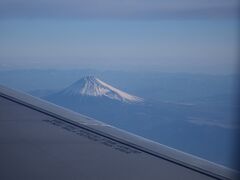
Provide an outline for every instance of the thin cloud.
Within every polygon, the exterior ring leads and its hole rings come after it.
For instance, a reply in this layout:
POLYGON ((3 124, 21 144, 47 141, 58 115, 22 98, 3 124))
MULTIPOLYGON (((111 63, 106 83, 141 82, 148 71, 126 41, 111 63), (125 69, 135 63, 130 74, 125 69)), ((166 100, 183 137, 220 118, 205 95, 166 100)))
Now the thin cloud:
POLYGON ((18 17, 31 18, 40 18, 44 17, 49 18, 80 18, 84 19, 89 18, 119 18, 125 19, 132 18, 137 19, 148 18, 152 19, 163 18, 172 18, 207 17, 221 18, 232 17, 238 17, 239 13, 239 0, 180 0, 123 0, 119 1, 115 0, 1 0, 0 5, 0 18, 14 18, 18 17))

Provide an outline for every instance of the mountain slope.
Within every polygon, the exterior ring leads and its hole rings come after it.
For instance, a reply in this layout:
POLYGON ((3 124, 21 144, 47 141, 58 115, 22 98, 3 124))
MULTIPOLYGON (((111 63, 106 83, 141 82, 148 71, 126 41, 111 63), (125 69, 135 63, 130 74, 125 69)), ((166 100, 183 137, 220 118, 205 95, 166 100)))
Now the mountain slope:
POLYGON ((133 119, 138 119, 135 114, 141 114, 145 106, 145 103, 141 97, 134 96, 115 88, 108 84, 92 76, 86 76, 61 91, 50 95, 44 98, 44 99, 61 106, 68 108, 72 110, 99 120, 112 124, 118 123, 122 123, 122 121, 129 121, 128 124, 133 119))
POLYGON ((119 101, 127 103, 134 103, 143 102, 143 99, 129 94, 118 89, 113 87, 110 85, 93 76, 87 76, 74 83, 59 93, 59 95, 68 96, 84 96, 101 97, 105 97, 110 99, 119 101))

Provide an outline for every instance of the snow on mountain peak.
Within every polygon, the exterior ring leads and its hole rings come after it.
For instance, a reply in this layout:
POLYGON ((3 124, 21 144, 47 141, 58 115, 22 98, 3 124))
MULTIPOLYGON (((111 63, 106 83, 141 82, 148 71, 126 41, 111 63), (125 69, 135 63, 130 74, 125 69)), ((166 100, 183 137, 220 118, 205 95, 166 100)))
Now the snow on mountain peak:
POLYGON ((87 76, 79 80, 61 92, 66 95, 78 96, 76 95, 89 96, 96 96, 94 97, 100 96, 107 97, 111 99, 117 100, 130 103, 135 102, 143 102, 143 99, 129 94, 111 86, 111 85, 108 84, 93 76, 87 76))

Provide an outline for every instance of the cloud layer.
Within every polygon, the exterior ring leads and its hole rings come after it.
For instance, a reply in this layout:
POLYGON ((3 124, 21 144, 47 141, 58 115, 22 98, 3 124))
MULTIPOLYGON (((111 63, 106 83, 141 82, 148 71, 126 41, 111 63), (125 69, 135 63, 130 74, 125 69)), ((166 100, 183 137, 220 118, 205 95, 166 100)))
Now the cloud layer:
POLYGON ((56 0, 0 0, 0 18, 43 18, 80 18, 84 19, 89 18, 106 18, 135 19, 150 18, 148 19, 169 18, 176 18, 207 17, 221 18, 232 17, 238 17, 239 13, 239 0, 200 0, 128 0, 56 0))

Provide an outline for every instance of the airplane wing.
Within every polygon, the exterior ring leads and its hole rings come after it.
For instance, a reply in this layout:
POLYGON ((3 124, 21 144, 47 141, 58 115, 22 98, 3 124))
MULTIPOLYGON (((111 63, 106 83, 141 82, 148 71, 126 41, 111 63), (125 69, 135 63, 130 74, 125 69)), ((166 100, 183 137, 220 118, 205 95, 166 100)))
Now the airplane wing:
POLYGON ((13 180, 17 179, 30 180, 41 180, 45 179, 70 180, 82 179, 99 180, 121 180, 125 179, 138 180, 179 180, 177 179, 189 180, 238 179, 239 177, 237 172, 213 163, 179 151, 121 130, 106 124, 55 105, 50 103, 20 92, 0 86, 0 180, 13 180))

